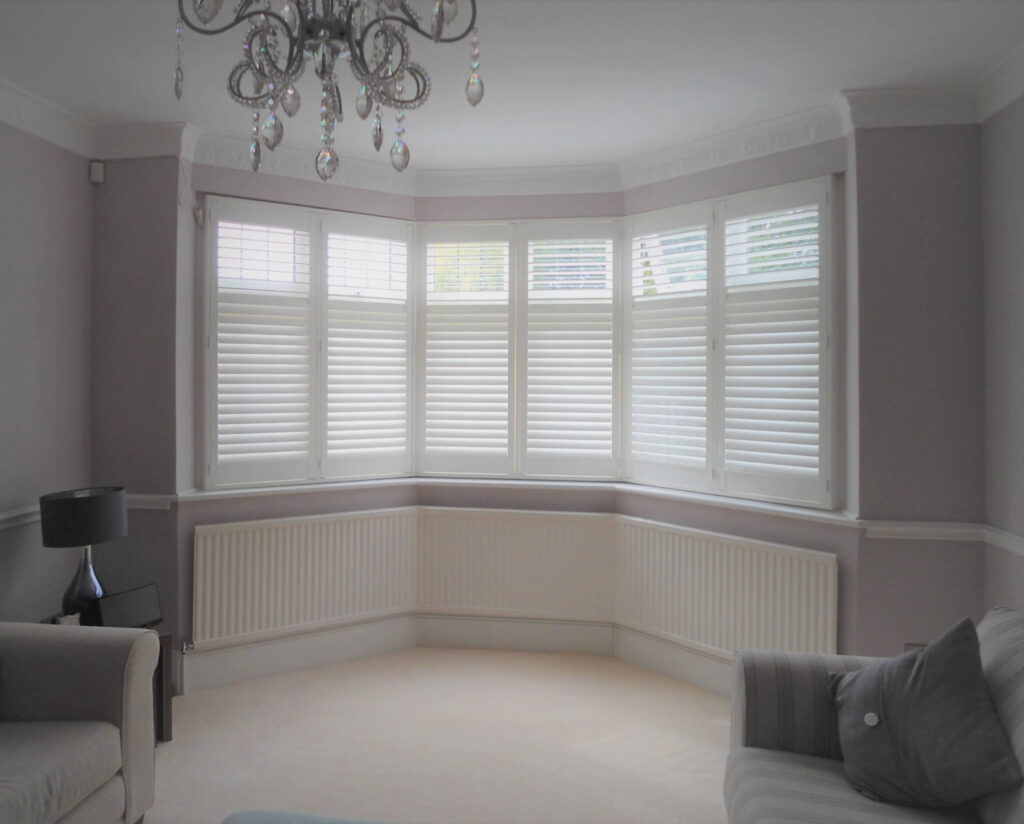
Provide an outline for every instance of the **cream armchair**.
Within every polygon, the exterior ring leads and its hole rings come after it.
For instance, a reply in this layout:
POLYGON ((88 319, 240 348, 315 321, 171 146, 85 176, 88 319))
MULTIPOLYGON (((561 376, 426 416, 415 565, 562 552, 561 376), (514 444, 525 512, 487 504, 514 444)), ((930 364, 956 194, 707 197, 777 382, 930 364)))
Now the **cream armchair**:
POLYGON ((0 821, 22 824, 137 824, 154 800, 155 752, 152 679, 159 653, 158 635, 149 630, 0 623, 0 821))

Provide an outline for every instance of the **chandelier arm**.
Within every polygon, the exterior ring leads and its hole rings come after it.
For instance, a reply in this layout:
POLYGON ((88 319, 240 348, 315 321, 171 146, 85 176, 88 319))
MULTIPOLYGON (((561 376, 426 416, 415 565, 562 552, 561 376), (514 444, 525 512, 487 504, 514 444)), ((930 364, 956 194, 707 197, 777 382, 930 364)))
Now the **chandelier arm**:
POLYGON ((289 73, 294 72, 297 62, 301 62, 305 38, 305 13, 301 3, 295 7, 299 16, 298 32, 293 33, 284 18, 276 12, 269 10, 257 10, 249 12, 243 10, 251 5, 251 0, 243 5, 232 21, 218 28, 212 29, 192 21, 185 10, 185 0, 178 0, 179 16, 188 28, 200 34, 207 35, 216 35, 226 32, 255 17, 271 17, 275 20, 288 39, 289 46, 286 66, 289 73))
POLYGON ((394 26, 388 27, 385 23, 390 20, 402 23, 404 19, 396 17, 382 17, 374 20, 363 31, 352 52, 352 56, 356 61, 360 74, 377 82, 387 82, 404 72, 409 56, 408 44, 401 29, 394 26), (391 67, 387 73, 381 73, 380 68, 386 65, 386 61, 381 60, 377 70, 371 70, 365 56, 366 40, 372 33, 374 37, 382 33, 390 43, 386 57, 394 54, 396 50, 399 58, 397 62, 390 61, 391 67))
MULTIPOLYGON (((378 24, 391 21, 416 32, 426 38, 433 40, 433 34, 421 28, 417 20, 407 14, 403 16, 395 15, 388 15, 377 18, 371 22, 378 24)), ((470 0, 471 6, 471 17, 466 29, 457 35, 439 38, 436 42, 443 43, 452 43, 457 42, 467 37, 475 27, 477 16, 476 0, 470 0)), ((365 32, 360 39, 360 50, 365 39, 365 32)))

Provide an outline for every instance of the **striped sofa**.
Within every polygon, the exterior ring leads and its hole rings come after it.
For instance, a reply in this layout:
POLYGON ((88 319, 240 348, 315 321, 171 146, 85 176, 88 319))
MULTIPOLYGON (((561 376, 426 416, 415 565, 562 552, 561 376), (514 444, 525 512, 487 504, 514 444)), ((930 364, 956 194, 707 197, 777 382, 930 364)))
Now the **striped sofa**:
MULTIPOLYGON (((735 658, 731 752, 728 759, 724 790, 729 824, 902 824, 906 822, 993 824, 1019 824, 1024 821, 1024 787, 980 799, 969 807, 943 810, 900 807, 869 800, 854 789, 844 776, 835 715, 828 690, 829 673, 857 670, 878 659, 849 656, 744 651, 735 658)), ((1020 762, 1024 767, 1024 612, 996 606, 978 626, 983 670, 998 715, 1020 762)))

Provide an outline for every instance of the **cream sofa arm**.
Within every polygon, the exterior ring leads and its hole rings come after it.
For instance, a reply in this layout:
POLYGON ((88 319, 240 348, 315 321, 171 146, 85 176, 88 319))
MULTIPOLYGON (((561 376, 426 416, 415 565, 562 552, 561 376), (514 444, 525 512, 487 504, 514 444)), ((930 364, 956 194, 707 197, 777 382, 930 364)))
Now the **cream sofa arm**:
POLYGON ((120 728, 123 772, 126 792, 126 822, 136 822, 154 802, 155 746, 152 679, 159 655, 158 635, 150 630, 9 623, 0 623, 0 721, 103 720, 120 728))
POLYGON ((734 655, 731 733, 731 748, 755 747, 837 759, 841 758, 835 716, 829 692, 829 673, 854 671, 881 659, 851 656, 747 650, 734 655))

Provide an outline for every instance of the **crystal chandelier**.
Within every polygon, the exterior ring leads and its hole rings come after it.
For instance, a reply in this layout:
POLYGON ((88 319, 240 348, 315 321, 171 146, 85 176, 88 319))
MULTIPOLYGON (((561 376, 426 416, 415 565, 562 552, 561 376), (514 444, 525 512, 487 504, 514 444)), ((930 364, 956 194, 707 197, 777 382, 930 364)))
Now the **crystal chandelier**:
POLYGON ((208 35, 220 34, 242 24, 248 24, 242 43, 242 58, 229 73, 227 85, 230 97, 253 112, 249 155, 253 170, 258 172, 263 145, 271 151, 282 142, 284 129, 280 112, 290 117, 297 113, 301 99, 296 84, 310 62, 321 85, 320 106, 321 147, 315 158, 315 171, 324 182, 336 175, 340 160, 334 146, 334 128, 342 119, 342 100, 335 71, 339 60, 348 62, 359 88, 354 107, 364 121, 373 114, 370 139, 378 152, 383 144, 383 107, 395 109, 395 140, 390 149, 391 164, 399 173, 409 165, 410 151, 404 139, 406 110, 421 107, 430 93, 430 77, 422 66, 410 60, 409 31, 445 44, 471 37, 471 73, 465 88, 467 100, 475 107, 483 98, 484 86, 479 76, 479 49, 476 0, 469 0, 468 25, 454 35, 449 30, 458 13, 458 0, 433 0, 428 29, 407 0, 286 0, 275 8, 270 0, 238 0, 231 16, 225 14, 218 20, 224 0, 190 0, 191 10, 186 10, 186 0, 178 0, 177 55, 174 90, 180 100, 183 88, 183 27, 208 35))

